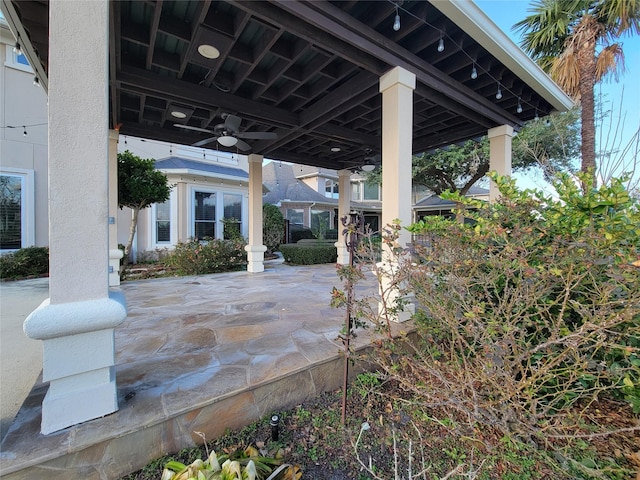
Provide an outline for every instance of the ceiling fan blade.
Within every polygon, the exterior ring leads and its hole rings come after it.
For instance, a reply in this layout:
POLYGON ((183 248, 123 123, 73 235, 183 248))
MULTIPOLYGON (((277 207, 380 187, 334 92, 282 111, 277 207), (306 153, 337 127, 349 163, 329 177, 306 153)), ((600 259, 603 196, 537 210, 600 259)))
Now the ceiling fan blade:
POLYGON ((244 151, 248 151, 251 150, 251 146, 245 142, 241 140, 238 140, 235 146, 240 150, 244 151))
POLYGON ((180 128, 182 129, 196 131, 206 133, 215 133, 211 130, 210 130, 198 127, 188 125, 178 124, 173 124, 174 127, 180 128))
POLYGON ((207 144, 217 140, 217 138, 219 137, 215 136, 197 142, 193 144, 192 145, 192 146, 199 147, 207 144))
POLYGON ((225 119, 224 126, 225 129, 231 132, 236 133, 238 130, 240 126, 242 119, 239 117, 234 115, 228 114, 225 119))
POLYGON ((277 133, 273 132, 259 132, 241 132, 234 135, 239 138, 251 139, 274 140, 278 138, 277 133))

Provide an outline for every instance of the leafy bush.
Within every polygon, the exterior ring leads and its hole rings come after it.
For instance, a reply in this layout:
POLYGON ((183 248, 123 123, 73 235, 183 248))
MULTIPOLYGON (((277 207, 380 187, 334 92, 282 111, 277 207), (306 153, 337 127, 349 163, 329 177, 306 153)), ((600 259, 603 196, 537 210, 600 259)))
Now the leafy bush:
POLYGON ((272 253, 279 248, 278 247, 283 240, 284 234, 284 219, 282 214, 278 207, 272 204, 263 204, 263 240, 264 244, 267 248, 267 253, 272 253))
POLYGON ((334 245, 320 244, 284 244, 280 246, 280 250, 284 258, 288 263, 304 265, 331 263, 335 263, 337 259, 337 251, 334 245))
MULTIPOLYGON (((419 311, 415 318, 419 340, 411 343, 413 355, 398 355, 394 344, 380 351, 379 360, 387 374, 420 397, 424 405, 450 409, 472 424, 479 422, 512 434, 549 439, 571 437, 571 428, 577 428, 591 403, 608 396, 627 401, 636 413, 640 413, 640 212, 637 202, 630 197, 619 180, 596 189, 585 176, 588 188, 584 195, 574 180, 566 176, 554 183, 559 199, 548 198, 539 192, 518 191, 511 180, 495 177, 503 197, 490 206, 456 197, 451 199, 479 208, 478 212, 465 212, 476 221, 475 225, 428 219, 409 228, 415 233, 431 236, 427 246, 417 245, 409 259, 404 251, 398 258, 400 269, 394 285, 406 285, 404 293, 414 293, 419 311)), ((393 235, 384 241, 394 242, 393 235)))
POLYGON ((46 247, 39 247, 31 246, 0 256, 0 278, 7 279, 9 278, 14 279, 45 275, 49 272, 49 249, 46 247))
POLYGON ((246 265, 246 253, 244 249, 245 244, 244 240, 229 240, 207 239, 200 241, 193 239, 185 243, 178 243, 174 250, 166 259, 166 265, 180 275, 198 275, 237 270, 246 265))
POLYGON ((243 239, 242 234, 240 230, 241 226, 241 222, 235 218, 222 218, 223 228, 223 238, 226 240, 239 240, 243 239))

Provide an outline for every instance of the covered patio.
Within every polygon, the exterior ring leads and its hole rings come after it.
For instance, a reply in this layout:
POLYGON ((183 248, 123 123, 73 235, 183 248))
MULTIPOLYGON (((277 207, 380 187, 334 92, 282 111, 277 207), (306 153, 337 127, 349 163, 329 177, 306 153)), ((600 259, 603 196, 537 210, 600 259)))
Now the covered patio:
MULTIPOLYGON (((119 134, 230 150, 249 155, 249 209, 248 268, 227 300, 242 295, 256 276, 266 275, 262 239, 262 162, 264 157, 339 170, 340 192, 347 192, 350 172, 380 155, 383 170, 382 225, 396 219, 411 222, 411 154, 486 135, 491 138, 491 169, 510 174, 511 137, 523 122, 571 107, 571 100, 470 1, 200 1, 30 1, 0 0, 2 11, 49 98, 50 298, 24 323, 27 336, 44 341, 44 380, 50 385, 42 402, 42 435, 67 435, 69 431, 95 431, 92 425, 125 405, 120 394, 126 374, 118 370, 115 355, 127 341, 113 334, 133 310, 118 290, 118 256, 114 218, 117 212, 116 149, 119 134)), ((349 213, 349 197, 340 196, 339 216, 349 213)), ((346 263, 346 250, 338 244, 339 262, 346 263)), ((178 195, 186 195, 186 186, 176 185, 178 195)), ((295 289, 307 288, 304 279, 296 282, 295 289)), ((408 232, 402 232, 400 242, 408 242, 408 232)), ((329 291, 319 303, 329 303, 329 291)))
MULTIPOLYGON (((114 479, 141 468, 154 458, 192 445, 202 440, 195 432, 203 432, 209 440, 223 434, 225 429, 240 427, 342 385, 343 358, 338 334, 344 323, 345 311, 330 308, 328 300, 332 287, 341 287, 334 265, 290 266, 267 262, 265 273, 254 275, 244 272, 126 282, 121 287, 128 304, 128 318, 115 330, 118 412, 49 435, 40 434, 41 405, 49 385, 40 379, 25 402, 1 446, 0 472, 5 479, 46 478, 53 480, 66 478, 114 479)), ((360 330, 354 342, 360 349, 368 345, 373 335, 370 330, 360 330)), ((375 281, 371 278, 358 287, 358 295, 375 293, 375 281)), ((408 327, 396 323, 394 332, 408 327)))

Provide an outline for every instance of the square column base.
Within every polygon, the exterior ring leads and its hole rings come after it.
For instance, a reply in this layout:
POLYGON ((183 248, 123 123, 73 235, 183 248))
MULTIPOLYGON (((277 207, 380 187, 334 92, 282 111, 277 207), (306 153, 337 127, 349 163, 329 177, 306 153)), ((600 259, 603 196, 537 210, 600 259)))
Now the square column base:
POLYGON ((61 430, 65 428, 113 413, 118 410, 117 391, 114 366, 94 372, 88 372, 88 375, 79 375, 51 381, 49 389, 43 401, 42 410, 41 432, 45 435, 61 430), (92 383, 91 379, 96 376, 103 377, 106 381, 96 384, 92 383), (74 388, 69 388, 72 384, 74 388))
POLYGON ((397 323, 401 323, 410 320, 415 312, 415 298, 413 294, 401 296, 398 287, 393 284, 394 270, 398 268, 396 264, 385 262, 381 262, 376 264, 378 271, 382 275, 378 275, 381 300, 378 305, 378 312, 381 317, 397 323), (403 308, 400 311, 397 307, 400 300, 403 308))
POLYGON ((260 273, 264 271, 264 253, 268 249, 263 245, 246 245, 245 250, 247 253, 247 258, 248 262, 247 267, 247 271, 250 273, 260 273))
POLYGON ((334 244, 337 250, 337 264, 344 265, 349 265, 349 253, 344 241, 339 241, 334 244))

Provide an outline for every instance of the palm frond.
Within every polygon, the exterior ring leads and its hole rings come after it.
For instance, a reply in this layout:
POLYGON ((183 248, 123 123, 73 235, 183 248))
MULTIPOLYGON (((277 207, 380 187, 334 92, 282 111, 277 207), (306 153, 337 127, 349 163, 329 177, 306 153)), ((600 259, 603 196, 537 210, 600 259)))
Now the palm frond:
POLYGON ((599 81, 610 74, 614 79, 617 83, 620 74, 624 72, 625 68, 624 63, 624 56, 622 47, 618 42, 607 46, 600 52, 596 60, 596 81, 599 81))
POLYGON ((550 69, 550 74, 553 80, 557 82, 560 87, 570 96, 575 100, 579 102, 580 94, 580 73, 578 59, 574 49, 568 48, 560 55, 554 59, 550 69))
POLYGON ((608 35, 614 41, 619 37, 625 35, 636 35, 640 34, 640 0, 602 0, 595 5, 594 14, 605 27, 608 35))

